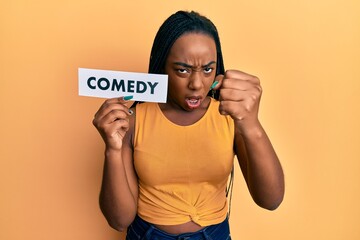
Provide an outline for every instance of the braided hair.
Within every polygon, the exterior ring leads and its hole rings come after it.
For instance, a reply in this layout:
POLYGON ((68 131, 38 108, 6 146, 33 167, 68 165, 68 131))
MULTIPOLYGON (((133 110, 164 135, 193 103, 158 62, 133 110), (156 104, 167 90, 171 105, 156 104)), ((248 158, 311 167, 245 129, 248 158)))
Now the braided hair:
MULTIPOLYGON (((158 31, 155 37, 152 48, 150 57, 149 68, 149 73, 163 74, 166 61, 170 50, 176 40, 181 36, 186 33, 200 33, 205 34, 209 36, 214 39, 216 47, 217 55, 217 64, 216 75, 223 74, 225 72, 223 59, 222 54, 220 41, 216 26, 207 18, 194 11, 189 12, 185 11, 178 11, 170 16, 161 26, 158 31)), ((214 95, 217 100, 219 96, 218 90, 214 95)), ((211 94, 209 91, 209 95, 211 94)))

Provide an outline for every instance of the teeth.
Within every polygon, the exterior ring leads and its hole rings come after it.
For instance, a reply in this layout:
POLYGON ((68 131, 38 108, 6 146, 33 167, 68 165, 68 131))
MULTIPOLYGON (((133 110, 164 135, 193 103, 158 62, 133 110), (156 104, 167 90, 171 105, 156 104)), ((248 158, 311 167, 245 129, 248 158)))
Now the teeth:
POLYGON ((187 101, 191 104, 195 104, 198 103, 199 100, 197 99, 190 99, 187 101))
POLYGON ((200 99, 196 98, 189 98, 185 100, 187 101, 187 103, 191 109, 192 108, 198 107, 199 104, 200 106, 200 99))

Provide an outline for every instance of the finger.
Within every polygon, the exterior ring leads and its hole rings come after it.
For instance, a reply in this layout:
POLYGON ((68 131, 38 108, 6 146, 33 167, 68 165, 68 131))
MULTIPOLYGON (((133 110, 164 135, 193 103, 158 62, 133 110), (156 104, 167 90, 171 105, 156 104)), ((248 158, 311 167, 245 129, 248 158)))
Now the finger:
POLYGON ((222 115, 231 115, 232 118, 236 118, 237 120, 241 120, 248 114, 249 110, 246 108, 245 107, 241 108, 238 107, 238 103, 233 101, 221 101, 219 107, 219 113, 222 115))
POLYGON ((235 103, 232 101, 221 101, 219 105, 219 110, 220 114, 225 115, 229 115, 233 112, 231 112, 231 107, 232 103, 235 103))
POLYGON ((108 141, 111 139, 116 139, 117 137, 117 135, 119 135, 123 138, 128 130, 129 128, 129 124, 126 120, 122 119, 114 122, 113 123, 103 130, 103 134, 102 134, 105 140, 108 141))
POLYGON ((129 99, 132 99, 132 96, 123 96, 125 97, 113 98, 107 99, 103 104, 100 109, 103 108, 105 108, 110 105, 115 104, 129 105, 130 105, 134 102, 133 101, 129 101, 129 99))
POLYGON ((122 97, 123 101, 125 101, 124 105, 128 107, 129 108, 132 106, 135 101, 131 101, 132 97, 133 98, 132 94, 131 96, 126 96, 122 97))
POLYGON ((121 120, 126 119, 127 121, 129 120, 128 115, 128 113, 122 110, 113 110, 101 118, 100 122, 106 124, 110 124, 117 120, 121 120))
POLYGON ((256 76, 237 70, 227 70, 224 77, 225 79, 229 78, 240 79, 248 81, 259 84, 260 82, 259 78, 256 77, 256 76))
POLYGON ((107 127, 107 125, 112 123, 117 120, 122 119, 128 119, 128 113, 123 110, 114 109, 106 114, 107 115, 100 115, 100 114, 93 119, 93 124, 96 128, 101 129, 103 129, 107 127))
POLYGON ((104 118, 111 118, 115 119, 120 118, 124 118, 132 114, 126 106, 118 105, 113 105, 96 113, 94 117, 94 121, 98 122, 102 122, 104 118), (121 115, 118 114, 122 113, 121 114, 121 115))
POLYGON ((219 107, 219 112, 222 114, 228 114, 238 119, 243 118, 248 115, 253 113, 257 113, 258 105, 258 101, 255 99, 249 98, 245 98, 243 99, 238 101, 234 101, 230 100, 231 101, 221 101, 219 107))
POLYGON ((108 99, 103 103, 106 104, 119 103, 124 104, 128 104, 132 102, 134 102, 129 100, 133 98, 133 96, 122 96, 124 97, 112 98, 108 99))
POLYGON ((240 90, 245 91, 253 89, 253 88, 257 85, 251 82, 246 80, 238 79, 230 78, 232 79, 226 78, 228 79, 224 79, 222 83, 222 89, 227 88, 232 89, 236 89, 240 90))
POLYGON ((129 121, 126 119, 119 119, 115 121, 107 126, 107 128, 103 131, 110 136, 112 136, 118 132, 124 131, 126 132, 129 128, 129 121))
POLYGON ((214 81, 213 85, 212 85, 210 90, 217 90, 221 88, 219 87, 221 87, 224 76, 225 75, 220 74, 216 76, 214 81))
POLYGON ((111 111, 115 109, 123 110, 124 111, 129 112, 128 106, 126 105, 131 105, 132 103, 123 99, 123 97, 119 98, 116 98, 108 99, 104 102, 96 113, 94 117, 97 118, 101 118, 107 114, 111 111))
POLYGON ((227 89, 220 89, 220 93, 219 98, 220 101, 240 101, 245 99, 246 97, 246 93, 243 92, 243 91, 235 89, 225 88, 227 89))
POLYGON ((262 93, 261 87, 256 85, 253 85, 245 81, 246 82, 232 84, 228 84, 226 80, 223 82, 223 86, 220 90, 220 100, 239 100, 239 98, 253 98, 255 99, 260 97, 262 93))

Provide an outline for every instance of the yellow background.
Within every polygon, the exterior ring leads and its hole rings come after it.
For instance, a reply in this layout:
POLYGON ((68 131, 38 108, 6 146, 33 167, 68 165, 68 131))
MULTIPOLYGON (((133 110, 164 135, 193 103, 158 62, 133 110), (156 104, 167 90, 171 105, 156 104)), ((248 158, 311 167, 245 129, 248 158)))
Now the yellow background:
POLYGON ((180 9, 194 9, 214 20, 220 33, 226 69, 235 68, 259 76, 264 90, 260 116, 282 162, 286 177, 286 194, 283 204, 274 213, 261 209, 252 202, 241 175, 237 170, 230 222, 233 239, 333 239, 360 240, 360 53, 360 1, 352 0, 204 1, 166 1, 162 0, 144 1, 90 1, 0 0, 0 211, 0 240, 41 239, 122 239, 123 235, 111 229, 101 214, 97 202, 103 163, 103 142, 91 123, 94 114, 103 100, 77 96, 77 71, 78 67, 146 72, 151 44, 158 27, 170 14, 180 9))

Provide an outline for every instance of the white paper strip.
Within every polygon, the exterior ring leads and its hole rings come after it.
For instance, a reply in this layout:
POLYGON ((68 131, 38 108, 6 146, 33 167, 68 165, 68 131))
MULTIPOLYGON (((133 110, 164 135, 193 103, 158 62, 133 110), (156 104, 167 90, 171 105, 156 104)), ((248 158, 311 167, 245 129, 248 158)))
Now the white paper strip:
POLYGON ((101 70, 83 68, 79 68, 78 74, 79 84, 79 96, 86 96, 104 98, 112 98, 126 96, 133 96, 133 101, 156 102, 166 102, 167 97, 168 79, 168 75, 141 73, 117 71, 101 70))

